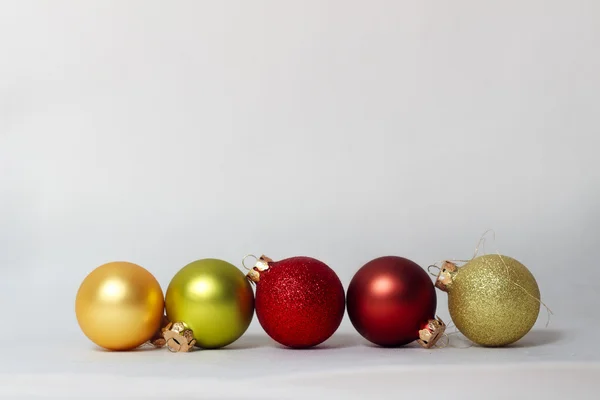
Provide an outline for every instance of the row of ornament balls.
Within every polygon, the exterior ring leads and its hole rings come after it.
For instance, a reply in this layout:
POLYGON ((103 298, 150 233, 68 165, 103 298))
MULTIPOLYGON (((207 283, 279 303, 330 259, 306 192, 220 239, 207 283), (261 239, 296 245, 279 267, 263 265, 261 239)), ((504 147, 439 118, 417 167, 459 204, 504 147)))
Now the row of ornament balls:
POLYGON ((536 322, 540 308, 540 293, 535 279, 528 269, 513 258, 496 254, 479 256, 461 266, 448 261, 438 266, 439 273, 434 284, 425 270, 415 263, 403 257, 387 256, 372 260, 358 270, 351 281, 346 296, 341 281, 333 270, 321 261, 308 257, 294 257, 275 262, 266 256, 252 257, 254 264, 245 275, 231 263, 216 259, 204 259, 193 262, 181 269, 173 278, 164 297, 160 285, 152 274, 138 265, 126 262, 113 262, 98 267, 85 278, 78 291, 76 299, 76 316, 82 331, 93 343, 110 350, 130 350, 147 343, 176 352, 187 352, 196 347, 211 349, 227 346, 237 340, 247 329, 255 311, 261 326, 270 337, 281 344, 293 348, 308 348, 322 343, 334 334, 341 322, 346 309, 353 325, 364 338, 380 346, 391 347, 401 346, 417 340, 422 347, 431 348, 445 332, 446 324, 435 316, 437 301, 435 287, 447 292, 450 315, 458 330, 475 343, 485 346, 500 346, 512 343, 523 337, 536 322), (252 291, 251 283, 256 285, 256 295, 252 291))

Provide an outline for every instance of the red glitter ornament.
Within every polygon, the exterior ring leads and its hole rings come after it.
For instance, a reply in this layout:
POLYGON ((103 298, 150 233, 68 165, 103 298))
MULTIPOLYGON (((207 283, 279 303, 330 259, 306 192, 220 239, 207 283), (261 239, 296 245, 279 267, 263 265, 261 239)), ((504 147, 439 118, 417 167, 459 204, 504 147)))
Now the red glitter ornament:
POLYGON ((433 346, 445 330, 445 324, 439 319, 434 319, 437 299, 434 285, 426 272, 415 263, 405 258, 392 256, 388 256, 375 259, 364 265, 352 279, 347 292, 347 309, 351 322, 359 333, 368 340, 380 346, 389 347, 401 346, 416 340, 424 347, 429 348, 433 346))
POLYGON ((321 261, 308 257, 294 257, 275 262, 267 257, 262 256, 246 276, 256 284, 255 310, 260 324, 270 337, 281 344, 293 348, 306 348, 318 345, 329 338, 339 327, 345 311, 345 298, 343 286, 335 272, 321 261))

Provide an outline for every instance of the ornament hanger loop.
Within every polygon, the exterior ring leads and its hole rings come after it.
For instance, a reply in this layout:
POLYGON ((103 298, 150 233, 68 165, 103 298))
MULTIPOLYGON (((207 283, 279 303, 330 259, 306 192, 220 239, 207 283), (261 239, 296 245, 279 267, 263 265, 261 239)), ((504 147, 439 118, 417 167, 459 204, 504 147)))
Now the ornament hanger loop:
MULTIPOLYGON (((175 349, 174 349, 172 345, 170 345, 170 342, 175 340, 173 338, 169 338, 166 342, 166 346, 169 351, 173 353, 177 353, 179 351, 175 349)), ((177 343, 178 345, 180 344, 178 343, 177 343)))
POLYGON ((442 337, 446 340, 442 342, 441 340, 433 347, 437 349, 442 349, 448 347, 450 343, 450 339, 449 334, 448 335, 445 331, 443 334, 442 332, 442 337))
POLYGON ((430 275, 437 277, 438 276, 441 269, 440 267, 434 264, 428 266, 427 271, 428 271, 430 275), (433 269, 437 269, 438 272, 434 272, 430 271, 433 269))
POLYGON ((475 249, 475 253, 474 254, 473 259, 477 257, 479 255, 480 247, 482 250, 484 255, 486 254, 485 247, 487 236, 487 235, 491 233, 492 237, 492 239, 495 243, 496 239, 496 234, 494 230, 492 229, 488 229, 482 234, 478 243, 475 249))
POLYGON ((259 260, 259 258, 254 255, 251 254, 247 255, 242 259, 242 264, 243 268, 249 271, 253 268, 248 268, 245 263, 245 261, 249 258, 253 258, 257 263, 259 260))

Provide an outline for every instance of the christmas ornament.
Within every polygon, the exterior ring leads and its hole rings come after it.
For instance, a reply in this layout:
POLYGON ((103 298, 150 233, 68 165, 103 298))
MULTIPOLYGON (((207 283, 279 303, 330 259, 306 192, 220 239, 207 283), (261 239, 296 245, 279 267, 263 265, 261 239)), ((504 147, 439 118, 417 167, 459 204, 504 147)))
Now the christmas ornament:
POLYGON ((445 324, 440 319, 434 320, 437 302, 435 288, 428 275, 419 265, 405 258, 393 256, 387 256, 372 260, 359 269, 352 279, 347 291, 347 308, 350 319, 357 331, 368 340, 380 346, 391 347, 404 345, 416 340, 425 348, 431 348, 445 331, 445 324))
POLYGON ((159 284, 153 275, 145 269, 138 265, 126 262, 112 262, 98 267, 85 278, 78 291, 76 298, 76 315, 79 325, 86 336, 96 344, 110 350, 128 350, 133 349, 152 339, 154 334, 159 331, 164 313, 164 302, 163 293, 159 284))
MULTIPOLYGON (((254 298, 252 288, 242 272, 230 263, 216 259, 203 259, 191 263, 180 270, 173 278, 168 287, 165 301, 167 316, 169 321, 182 324, 184 331, 190 330, 196 342, 196 346, 204 348, 217 348, 225 346, 237 340, 247 329, 252 319, 254 310, 254 298)), ((181 333, 178 346, 171 346, 174 342, 167 343, 172 351, 181 351, 181 344, 190 338, 181 333)))
POLYGON ((451 317, 458 330, 473 342, 485 346, 502 346, 515 342, 524 336, 533 326, 537 319, 541 305, 539 288, 535 279, 528 269, 515 259, 497 254, 478 256, 460 267, 448 261, 443 264, 436 281, 436 287, 448 293, 448 304, 451 317))
POLYGON ((333 270, 321 261, 308 257, 293 257, 276 262, 263 255, 248 273, 248 278, 256 284, 256 310, 258 319, 262 327, 271 338, 283 345, 293 348, 306 348, 318 345, 330 337, 338 329, 344 314, 344 289, 338 277, 333 270))

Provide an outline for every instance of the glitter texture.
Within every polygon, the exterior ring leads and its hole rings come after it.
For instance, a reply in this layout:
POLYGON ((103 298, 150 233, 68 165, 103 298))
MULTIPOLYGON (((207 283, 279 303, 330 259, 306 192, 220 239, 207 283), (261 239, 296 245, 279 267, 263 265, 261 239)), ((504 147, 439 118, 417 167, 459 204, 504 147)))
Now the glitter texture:
POLYGON ((307 257, 293 257, 281 261, 269 263, 269 269, 260 272, 260 280, 257 284, 256 293, 256 314, 261 325, 269 336, 283 345, 294 348, 305 348, 315 346, 329 338, 338 328, 342 320, 345 309, 345 299, 344 290, 340 280, 333 270, 320 261, 307 257))
POLYGON ((452 319, 459 331, 472 341, 483 346, 502 346, 515 342, 524 336, 535 325, 540 309, 540 292, 535 279, 528 269, 518 261, 507 256, 493 255, 485 255, 476 258, 459 268, 452 282, 448 287, 449 300, 448 305, 452 319))

